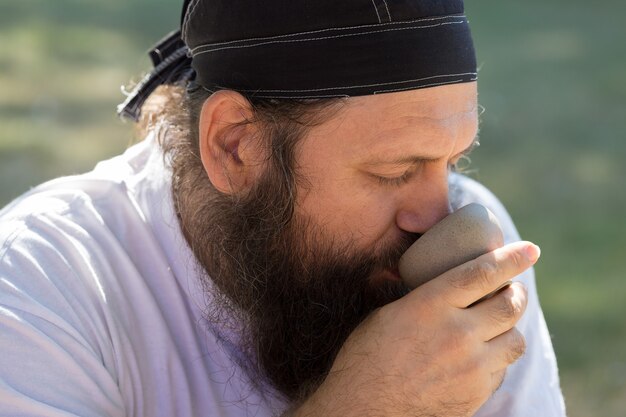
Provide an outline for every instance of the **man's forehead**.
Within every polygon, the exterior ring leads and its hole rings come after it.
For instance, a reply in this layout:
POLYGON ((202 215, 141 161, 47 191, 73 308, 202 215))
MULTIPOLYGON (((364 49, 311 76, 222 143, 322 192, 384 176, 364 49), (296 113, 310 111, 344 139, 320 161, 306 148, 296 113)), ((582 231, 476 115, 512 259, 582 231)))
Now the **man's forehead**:
MULTIPOLYGON (((377 159, 392 159, 408 151, 417 156, 440 158, 444 152, 462 151, 471 144, 477 132, 478 123, 476 83, 458 84, 404 92, 347 99, 345 105, 326 123, 311 132, 317 146, 330 148, 339 159, 363 161, 377 159)), ((328 149, 318 149, 323 153, 328 149)))
POLYGON ((474 121, 477 117, 477 98, 476 83, 465 83, 410 91, 387 94, 353 98, 349 99, 345 109, 338 113, 337 120, 339 125, 349 130, 360 131, 359 142, 371 147, 382 145, 392 137, 401 137, 410 135, 418 130, 425 139, 432 135, 434 140, 448 130, 455 131, 461 126, 474 121))
POLYGON ((477 104, 477 95, 476 82, 469 83, 440 86, 430 88, 352 98, 348 99, 349 105, 357 111, 354 113, 369 117, 374 113, 382 117, 393 117, 400 116, 427 119, 437 119, 441 120, 476 111, 477 104))

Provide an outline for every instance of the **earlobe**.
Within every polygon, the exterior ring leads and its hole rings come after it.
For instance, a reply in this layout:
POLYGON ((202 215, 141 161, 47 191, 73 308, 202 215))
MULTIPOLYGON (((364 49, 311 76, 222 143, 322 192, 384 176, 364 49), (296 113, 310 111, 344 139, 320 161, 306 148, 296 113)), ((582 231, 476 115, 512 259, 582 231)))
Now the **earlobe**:
POLYGON ((261 150, 255 140, 256 134, 254 124, 250 122, 252 115, 252 110, 246 99, 238 93, 231 91, 219 91, 210 96, 203 105, 199 122, 199 147, 201 160, 208 177, 218 191, 228 194, 236 194, 246 189, 258 174, 260 155, 261 150))

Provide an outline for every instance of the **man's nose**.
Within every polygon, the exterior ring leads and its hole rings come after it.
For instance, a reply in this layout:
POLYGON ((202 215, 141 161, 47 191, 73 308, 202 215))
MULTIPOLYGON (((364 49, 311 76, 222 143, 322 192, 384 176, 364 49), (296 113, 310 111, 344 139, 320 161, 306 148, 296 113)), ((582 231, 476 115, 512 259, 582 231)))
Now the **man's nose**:
POLYGON ((421 234, 425 232, 445 217, 452 212, 449 197, 447 176, 437 181, 428 183, 427 186, 416 187, 405 196, 398 209, 396 216, 396 222, 398 227, 403 230, 412 233, 417 233, 421 234))

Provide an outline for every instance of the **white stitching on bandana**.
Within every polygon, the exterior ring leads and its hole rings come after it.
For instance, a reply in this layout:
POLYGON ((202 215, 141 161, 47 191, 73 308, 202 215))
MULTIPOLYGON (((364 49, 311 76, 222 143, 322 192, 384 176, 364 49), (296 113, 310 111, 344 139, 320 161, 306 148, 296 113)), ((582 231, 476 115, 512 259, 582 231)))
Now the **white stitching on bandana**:
MULTIPOLYGON (((425 84, 419 84, 418 86, 421 88, 431 87, 435 86, 459 83, 463 81, 463 79, 458 79, 460 80, 453 80, 444 82, 425 84)), ((413 87, 408 87, 396 89, 387 89, 375 91, 373 94, 376 94, 392 92, 406 91, 408 90, 415 89, 416 86, 411 86, 413 87)), ((472 81, 476 81, 477 79, 478 78, 473 78, 469 80, 472 81)))
POLYGON ((270 96, 262 94, 260 95, 252 95, 256 98, 269 99, 310 99, 333 98, 348 98, 351 96, 342 94, 340 95, 325 95, 303 96, 287 96, 289 97, 281 96, 270 96))
MULTIPOLYGON (((446 77, 455 77, 471 75, 475 77, 471 80, 476 80, 477 72, 467 72, 469 73, 448 74, 438 75, 409 80, 380 83, 360 85, 344 86, 314 89, 294 90, 274 90, 252 89, 238 89, 235 91, 248 92, 287 93, 293 92, 298 93, 324 91, 357 88, 363 88, 380 86, 393 85, 431 80, 432 79, 446 77)), ((219 86, 218 87, 223 89, 227 87, 219 86)), ((410 89, 414 87, 409 87, 410 89)))
POLYGON ((382 5, 380 1, 381 0, 371 0, 374 5, 375 10, 378 17, 379 23, 383 22, 387 23, 392 21, 388 5, 386 1, 387 0, 382 0, 382 5), (388 17, 381 17, 382 12, 379 11, 380 8, 382 10, 383 6, 384 6, 387 16, 388 17))
MULTIPOLYGON (((268 99, 308 99, 331 98, 348 98, 351 96, 345 94, 329 95, 322 95, 300 96, 269 96, 262 94, 258 95, 254 95, 254 97, 268 99)), ((417 85, 400 89, 385 89, 376 91, 372 94, 378 94, 394 92, 405 91, 418 88, 425 88, 444 85, 459 83, 463 82, 462 78, 461 80, 453 80, 445 82, 434 83, 426 84, 417 84, 417 85)), ((470 81, 475 81, 475 78, 470 81)), ((241 90, 235 90, 238 91, 243 91, 241 90)))
MULTIPOLYGON (((370 34, 404 30, 421 29, 430 29, 447 25, 457 24, 461 24, 465 23, 465 19, 461 21, 447 22, 432 25, 422 26, 415 26, 403 28, 397 28, 374 31, 363 32, 348 34, 323 37, 300 39, 283 40, 264 42, 248 45, 230 46, 205 50, 195 53, 194 51, 193 56, 197 56, 202 54, 214 52, 222 50, 248 48, 279 43, 290 43, 314 41, 332 39, 346 37, 358 36, 370 34)), ((214 45, 206 45, 207 48, 214 45)), ((201 47, 195 48, 200 49, 201 47)))
POLYGON ((189 23, 194 12, 200 2, 200 0, 194 0, 190 5, 186 14, 186 16, 183 27, 182 32, 183 39, 185 39, 187 36, 188 29, 189 23))
POLYGON ((416 23, 441 20, 455 18, 467 19, 465 15, 448 15, 438 17, 417 19, 409 21, 390 22, 372 25, 362 25, 346 27, 335 27, 318 30, 292 33, 288 34, 265 37, 250 38, 228 41, 209 44, 199 45, 192 49, 190 53, 195 54, 200 49, 204 48, 222 46, 231 44, 244 42, 277 39, 302 35, 305 35, 340 30, 349 30, 370 27, 379 27, 412 23, 416 23))
POLYGON ((392 19, 387 2, 386 0, 382 0, 385 6, 390 23, 392 20, 392 19))
POLYGON ((377 16, 379 24, 380 23, 382 23, 381 18, 376 5, 375 0, 371 0, 373 6, 377 16))
MULTIPOLYGON (((271 92, 308 91, 306 90, 245 90, 237 89, 234 91, 245 92, 252 92, 254 97, 266 99, 308 99, 331 98, 348 98, 352 96, 345 94, 313 95, 291 96, 271 96, 263 94, 254 94, 255 93, 266 91, 271 92)), ((423 88, 460 83, 464 81, 463 79, 457 79, 443 82, 424 84, 418 84, 408 87, 396 89, 389 89, 377 90, 372 94, 378 94, 403 91, 419 88, 423 88)), ((201 87, 208 92, 214 93, 217 90, 212 90, 203 86, 201 87)), ((471 81, 477 81, 477 76, 468 80, 471 81)), ((346 88, 352 88, 350 87, 335 87, 335 89, 346 88)), ((412 81, 401 81, 396 83, 411 82, 412 81)), ((319 90, 329 90, 333 88, 329 88, 319 90)), ((222 89, 225 87, 217 87, 222 89)), ((470 74, 477 74, 475 73, 467 73, 470 74)), ((307 90, 310 91, 317 91, 315 90, 307 90)), ((425 80, 426 78, 419 80, 425 80)))

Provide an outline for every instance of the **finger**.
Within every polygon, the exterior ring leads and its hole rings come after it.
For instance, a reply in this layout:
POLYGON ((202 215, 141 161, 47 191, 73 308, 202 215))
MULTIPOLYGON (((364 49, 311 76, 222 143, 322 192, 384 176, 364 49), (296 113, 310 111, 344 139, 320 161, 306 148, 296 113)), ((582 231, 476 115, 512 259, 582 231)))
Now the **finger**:
POLYGON ((500 292, 501 291, 509 287, 513 282, 512 280, 508 280, 493 291, 486 295, 480 298, 479 300, 475 301, 466 308, 470 308, 494 296, 500 292))
POLYGON ((474 328, 481 341, 488 341, 506 332, 515 326, 525 311, 527 306, 527 291, 522 283, 516 282, 501 291, 492 297, 475 305, 469 309, 471 320, 475 323, 474 328))
POLYGON ((497 372, 507 368, 509 366, 521 358, 525 352, 526 346, 525 338, 518 329, 514 327, 506 332, 487 342, 489 355, 489 360, 488 364, 490 372, 497 372))
POLYGON ((490 252, 457 267, 445 273, 422 286, 433 292, 434 298, 442 298, 449 304, 458 308, 465 308, 482 297, 492 292, 506 282, 530 267, 536 262, 540 254, 539 247, 529 242, 516 242, 490 252))

